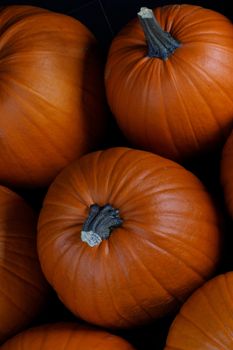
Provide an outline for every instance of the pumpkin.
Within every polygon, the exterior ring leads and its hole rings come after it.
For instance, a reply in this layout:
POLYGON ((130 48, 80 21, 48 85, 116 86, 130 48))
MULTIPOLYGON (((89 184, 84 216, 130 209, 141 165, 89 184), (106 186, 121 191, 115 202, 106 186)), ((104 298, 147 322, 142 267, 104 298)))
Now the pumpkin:
POLYGON ((1 348, 3 350, 27 350, 31 349, 36 350, 50 350, 54 349, 59 350, 104 350, 102 349, 111 350, 133 350, 134 348, 126 341, 122 338, 102 330, 93 328, 89 326, 81 325, 73 323, 57 323, 55 324, 51 324, 34 327, 19 334, 6 342, 1 348))
POLYGON ((232 319, 233 309, 232 299, 233 293, 233 272, 229 272, 218 276, 206 283, 189 298, 183 306, 174 321, 169 331, 165 350, 208 350, 233 349, 233 338, 232 334, 233 330, 233 317, 232 319))
POLYGON ((66 15, 55 13, 36 7, 18 5, 0 8, 0 25, 1 29, 0 40, 1 53, 0 92, 0 176, 1 184, 20 187, 43 187, 48 185, 62 168, 77 157, 93 149, 99 143, 104 131, 104 86, 103 71, 96 40, 87 28, 77 20, 66 15))
POLYGON ((232 182, 233 176, 233 131, 232 131, 223 149, 221 163, 221 181, 223 188, 227 207, 232 218, 233 218, 233 180, 232 182))
POLYGON ((138 15, 139 19, 134 19, 120 31, 113 41, 109 51, 105 72, 105 81, 108 103, 121 129, 132 145, 144 150, 148 150, 180 162, 193 158, 220 148, 233 125, 233 99, 232 95, 233 85, 232 75, 233 63, 233 27, 231 21, 215 11, 192 5, 184 4, 180 5, 169 5, 157 8, 153 11, 143 7, 138 15))
POLYGON ((48 294, 49 287, 41 271, 36 248, 36 233, 37 217, 25 201, 17 194, 5 187, 0 186, 0 344, 12 335, 24 328, 37 316, 46 303, 48 294))
POLYGON ((75 161, 60 173, 48 190, 39 217, 37 246, 42 269, 47 279, 67 308, 77 316, 91 323, 110 328, 134 327, 151 321, 177 308, 193 290, 205 282, 214 271, 219 258, 221 238, 218 215, 210 197, 201 183, 195 176, 174 162, 148 152, 121 147, 116 147, 101 151, 92 152, 75 161))

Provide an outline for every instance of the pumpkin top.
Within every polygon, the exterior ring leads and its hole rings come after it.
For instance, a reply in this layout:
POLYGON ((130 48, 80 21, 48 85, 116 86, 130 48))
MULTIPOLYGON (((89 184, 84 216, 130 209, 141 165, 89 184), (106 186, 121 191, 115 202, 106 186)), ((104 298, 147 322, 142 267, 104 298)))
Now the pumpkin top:
POLYGON ((153 12, 154 17, 141 14, 124 27, 113 40, 109 52, 105 72, 105 80, 108 102, 121 130, 135 147, 150 151, 174 160, 181 162, 201 154, 212 152, 221 147, 233 124, 233 102, 232 93, 233 85, 232 74, 233 60, 233 26, 230 20, 221 14, 214 11, 197 6, 185 4, 183 5, 169 5, 156 8, 153 12))
POLYGON ((181 303, 191 290, 203 283, 215 268, 219 257, 221 242, 218 214, 210 197, 201 183, 193 174, 174 162, 151 153, 123 147, 118 147, 90 153, 78 159, 61 172, 50 187, 41 210, 38 227, 38 250, 42 268, 47 278, 68 308, 80 317, 90 322, 107 327, 129 327, 141 324, 161 316, 181 303))

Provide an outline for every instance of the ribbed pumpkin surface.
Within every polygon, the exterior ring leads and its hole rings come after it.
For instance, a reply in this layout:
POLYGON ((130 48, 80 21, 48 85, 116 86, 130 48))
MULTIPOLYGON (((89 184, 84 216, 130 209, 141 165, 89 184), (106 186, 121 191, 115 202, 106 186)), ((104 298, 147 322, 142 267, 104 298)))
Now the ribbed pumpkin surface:
POLYGON ((229 350, 233 348, 233 291, 233 273, 229 272, 218 276, 204 285, 193 294, 183 306, 172 325, 169 333, 165 350, 229 350))
POLYGON ((67 307, 78 316, 90 322, 109 327, 129 327, 144 323, 161 316, 181 304, 190 293, 207 279, 216 267, 220 250, 220 235, 218 217, 211 199, 198 179, 178 164, 150 153, 126 148, 113 148, 108 150, 91 153, 81 158, 63 171, 51 186, 45 199, 39 220, 38 233, 38 248, 41 265, 46 277, 67 307), (100 244, 92 247, 81 240, 81 231, 92 204, 104 205, 109 204, 118 210, 123 223, 120 227, 113 229, 108 239, 103 239, 100 244))
POLYGON ((36 248, 36 230, 37 218, 30 207, 18 195, 4 187, 0 185, 0 343, 9 337, 30 324, 30 323, 37 315, 45 304, 48 288, 47 284, 42 274, 39 263, 36 248))
POLYGON ((86 326, 82 326, 70 323, 63 323, 59 324, 44 325, 33 329, 30 329, 14 337, 4 344, 1 348, 3 350, 52 350, 54 349, 59 350, 133 350, 134 348, 127 342, 124 339, 101 330, 97 330, 86 326))
POLYGON ((11 6, 0 9, 0 61, 1 65, 0 79, 0 182, 6 185, 38 187, 48 185, 62 168, 72 160, 96 146, 103 134, 104 124, 103 112, 104 108, 102 67, 95 38, 83 24, 71 17, 35 7, 25 6, 11 6))
POLYGON ((179 161, 203 152, 212 151, 224 141, 233 125, 233 81, 232 77, 233 63, 233 27, 231 22, 225 17, 217 12, 193 5, 170 5, 154 9, 155 17, 163 30, 171 34, 181 45, 165 60, 153 57, 148 57, 148 48, 142 28, 138 19, 132 21, 122 29, 113 41, 109 53, 105 73, 105 79, 108 101, 112 111, 120 127, 128 139, 136 146, 179 161))

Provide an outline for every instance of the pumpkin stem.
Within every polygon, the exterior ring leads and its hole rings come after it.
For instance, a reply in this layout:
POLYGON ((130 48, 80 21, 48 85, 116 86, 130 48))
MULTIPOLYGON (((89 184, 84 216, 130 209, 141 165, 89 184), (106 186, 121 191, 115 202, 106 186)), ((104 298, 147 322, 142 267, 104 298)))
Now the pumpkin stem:
POLYGON ((114 208, 109 204, 104 205, 106 206, 101 207, 96 204, 92 204, 90 208, 89 214, 83 225, 81 233, 81 240, 87 244, 92 247, 99 244, 103 239, 107 239, 110 235, 112 229, 120 226, 123 222, 119 215, 119 210, 114 208))
POLYGON ((181 44, 171 36, 170 33, 164 31, 160 26, 154 15, 152 10, 145 7, 142 7, 138 13, 138 17, 143 28, 146 39, 148 46, 148 56, 151 57, 162 58, 160 59, 166 60, 181 44))

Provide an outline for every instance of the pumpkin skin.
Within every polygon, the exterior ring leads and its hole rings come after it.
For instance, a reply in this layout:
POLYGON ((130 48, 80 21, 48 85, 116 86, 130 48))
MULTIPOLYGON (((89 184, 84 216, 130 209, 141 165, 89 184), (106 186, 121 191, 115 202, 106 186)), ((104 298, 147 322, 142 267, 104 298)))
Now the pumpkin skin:
POLYGON ((159 58, 148 57, 147 42, 138 18, 132 21, 122 29, 113 41, 109 51, 105 72, 105 81, 108 103, 122 131, 132 144, 138 147, 180 162, 191 157, 195 157, 221 147, 233 126, 233 99, 232 95, 233 85, 232 75, 233 63, 233 27, 231 22, 224 16, 214 11, 191 5, 172 5, 156 8, 154 14, 162 29, 170 33, 181 44, 166 61, 159 58))
POLYGON ((0 10, 0 24, 1 28, 0 43, 1 48, 0 97, 0 180, 2 184, 21 187, 38 187, 47 186, 64 166, 82 154, 93 149, 99 142, 104 132, 104 79, 96 40, 86 27, 77 20, 65 15, 51 12, 47 10, 28 6, 9 6, 0 10))
POLYGON ((232 338, 233 322, 232 316, 233 310, 232 302, 233 288, 233 272, 228 272, 228 273, 220 275, 209 281, 194 293, 186 302, 175 319, 170 329, 167 340, 167 344, 164 350, 209 350, 232 349, 233 345, 233 336, 232 338))
POLYGON ((232 131, 223 149, 221 163, 221 181, 223 188, 227 207, 232 218, 233 218, 233 180, 232 182, 233 176, 233 131, 232 131))
POLYGON ((91 323, 111 328, 117 327, 121 328, 137 326, 162 316, 182 304, 187 296, 213 273, 219 258, 221 240, 217 213, 209 196, 200 182, 195 176, 176 163, 148 152, 117 147, 111 149, 91 153, 82 157, 62 171, 50 187, 43 204, 38 223, 38 251, 42 269, 47 279, 65 305, 77 316, 91 323), (90 206, 95 203, 103 207, 107 202, 119 211, 123 224, 113 230, 108 239, 103 239, 101 243, 92 247, 81 239, 81 232, 88 215, 90 206))
POLYGON ((47 300, 49 287, 42 273, 39 262, 36 247, 36 232, 37 218, 32 210, 21 197, 5 187, 0 186, 0 344, 14 334, 28 325, 39 313, 47 300))
POLYGON ((30 349, 37 350, 50 350, 54 349, 59 350, 106 350, 133 350, 134 348, 127 342, 123 339, 119 337, 102 330, 92 328, 89 326, 85 326, 72 323, 59 323, 57 324, 43 325, 25 331, 6 342, 1 348, 3 350, 26 350, 30 349))

